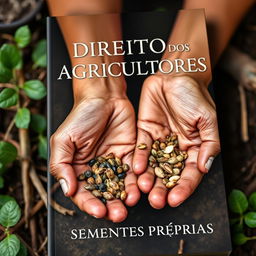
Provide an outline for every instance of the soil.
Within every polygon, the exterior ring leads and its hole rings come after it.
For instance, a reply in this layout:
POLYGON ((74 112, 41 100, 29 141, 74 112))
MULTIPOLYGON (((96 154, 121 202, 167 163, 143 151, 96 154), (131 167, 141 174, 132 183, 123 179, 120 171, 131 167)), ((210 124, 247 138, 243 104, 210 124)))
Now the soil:
POLYGON ((1 0, 0 11, 0 23, 3 23, 8 24, 21 18, 27 14, 31 10, 35 7, 37 0, 1 0))

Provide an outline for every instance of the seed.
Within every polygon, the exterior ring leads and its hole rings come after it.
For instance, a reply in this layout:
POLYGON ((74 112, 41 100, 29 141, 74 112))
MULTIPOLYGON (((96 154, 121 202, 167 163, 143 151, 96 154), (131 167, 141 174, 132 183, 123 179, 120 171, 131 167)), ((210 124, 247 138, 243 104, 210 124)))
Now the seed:
POLYGON ((150 154, 149 160, 150 162, 155 163, 157 161, 155 157, 151 155, 150 154))
POLYGON ((174 167, 177 168, 182 168, 182 164, 183 163, 179 162, 175 164, 174 167))
POLYGON ((101 184, 102 183, 102 179, 100 175, 97 175, 95 179, 96 184, 101 184))
POLYGON ((116 190, 119 190, 119 186, 117 182, 110 181, 109 184, 109 186, 116 190))
POLYGON ((114 178, 115 175, 113 170, 111 169, 107 169, 105 173, 106 173, 106 176, 110 179, 114 178))
POLYGON ((167 173, 172 174, 173 173, 173 169, 172 168, 168 163, 164 163, 163 166, 163 168, 167 173))
POLYGON ((103 192, 103 197, 107 200, 111 200, 115 197, 109 192, 103 192))
POLYGON ((164 153, 170 154, 169 153, 173 152, 174 148, 174 146, 173 145, 169 145, 171 146, 167 146, 164 150, 164 153))
POLYGON ((102 197, 102 196, 101 192, 97 190, 93 190, 92 193, 94 196, 98 198, 98 197, 102 197))
POLYGON ((118 200, 119 199, 121 195, 121 193, 122 192, 118 191, 115 196, 118 200))
POLYGON ((120 165, 117 169, 117 172, 118 174, 123 173, 123 169, 120 165))
POLYGON ((137 148, 141 150, 143 150, 147 148, 147 145, 144 143, 142 143, 138 145, 137 148))
POLYGON ((97 158, 97 160, 100 164, 101 163, 105 162, 105 158, 100 156, 100 157, 97 158))
POLYGON ((160 148, 159 147, 160 142, 159 141, 155 141, 152 146, 152 148, 156 150, 157 152, 160 148))
POLYGON ((169 181, 166 185, 166 186, 168 189, 172 188, 177 184, 175 182, 171 182, 169 181))
POLYGON ((102 183, 100 184, 99 185, 99 189, 101 192, 105 192, 107 189, 107 188, 106 184, 102 183))
POLYGON ((185 158, 181 155, 179 155, 176 157, 179 162, 183 161, 184 159, 185 158))
POLYGON ((78 181, 84 181, 85 179, 86 178, 84 173, 81 173, 77 178, 78 181))
POLYGON ((85 177, 88 178, 92 176, 93 174, 90 170, 86 170, 84 173, 85 177))
POLYGON ((119 185, 119 187, 120 191, 121 191, 125 190, 125 186, 123 185, 119 185))
POLYGON ((155 157, 157 157, 157 151, 155 149, 151 149, 151 154, 155 157))
POLYGON ((92 177, 91 177, 87 179, 87 182, 90 184, 95 184, 95 179, 92 177))
POLYGON ((179 168, 173 168, 173 174, 178 175, 179 175, 181 171, 180 170, 179 168))
POLYGON ((118 176, 115 175, 113 179, 111 180, 114 182, 119 182, 119 180, 118 176))
POLYGON ((116 195, 116 190, 110 187, 109 188, 108 186, 107 191, 113 195, 116 195))
POLYGON ((171 182, 175 182, 176 183, 180 178, 180 176, 176 175, 169 178, 170 183, 171 182))
POLYGON ((161 158, 157 158, 157 160, 159 163, 168 161, 168 158, 164 157, 159 157, 161 158))
POLYGON ((123 170, 126 172, 129 171, 130 168, 128 164, 124 164, 123 166, 123 170))
POLYGON ((95 169, 94 173, 97 174, 103 174, 106 170, 106 168, 100 167, 96 169, 95 169))
POLYGON ((169 158, 167 162, 171 164, 176 164, 178 162, 177 158, 173 157, 170 158, 170 160, 169 158))
POLYGON ((95 172, 95 171, 99 166, 100 165, 96 162, 92 167, 92 171, 95 172))
POLYGON ((163 157, 170 159, 169 158, 171 157, 170 154, 166 153, 162 155, 164 156, 163 157))
POLYGON ((177 140, 177 136, 178 135, 175 134, 171 135, 171 139, 170 137, 171 141, 173 141, 177 140))
POLYGON ((95 189, 97 187, 95 185, 86 183, 84 186, 85 189, 91 191, 95 189))
POLYGON ((160 145, 160 149, 163 150, 166 148, 166 144, 163 142, 161 142, 160 145))
POLYGON ((157 157, 162 157, 164 154, 161 150, 159 151, 157 151, 157 157))
POLYGON ((115 158, 115 157, 113 153, 110 153, 106 156, 105 157, 106 160, 110 159, 115 158))
POLYGON ((108 163, 113 166, 117 165, 116 164, 115 160, 111 158, 112 159, 108 159, 108 163))
POLYGON ((156 176, 160 178, 164 178, 165 177, 163 169, 159 167, 155 167, 154 171, 155 171, 156 176))
POLYGON ((123 173, 118 174, 118 178, 120 179, 124 179, 126 177, 126 173, 123 172, 123 173))
POLYGON ((91 159, 87 164, 91 167, 96 163, 96 160, 95 159, 91 159))
POLYGON ((127 197, 127 195, 126 191, 122 191, 120 197, 120 198, 123 202, 127 197))
POLYGON ((119 166, 123 165, 122 164, 121 159, 117 157, 115 157, 116 164, 119 166))

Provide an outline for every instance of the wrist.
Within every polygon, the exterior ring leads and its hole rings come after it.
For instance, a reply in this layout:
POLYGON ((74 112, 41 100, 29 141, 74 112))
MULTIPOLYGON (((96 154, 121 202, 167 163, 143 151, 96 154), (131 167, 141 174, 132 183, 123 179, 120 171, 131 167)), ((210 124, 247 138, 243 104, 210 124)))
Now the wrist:
POLYGON ((105 100, 112 98, 127 98, 126 91, 126 82, 124 78, 125 77, 107 77, 109 78, 105 78, 83 79, 73 79, 74 106, 75 105, 76 105, 83 101, 89 99, 98 98, 107 99, 105 100))

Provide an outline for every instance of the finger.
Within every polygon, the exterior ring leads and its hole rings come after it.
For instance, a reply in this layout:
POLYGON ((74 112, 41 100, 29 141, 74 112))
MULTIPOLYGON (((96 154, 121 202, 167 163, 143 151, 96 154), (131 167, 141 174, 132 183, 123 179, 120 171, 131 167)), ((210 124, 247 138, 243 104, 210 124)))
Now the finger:
POLYGON ((154 186, 149 195, 149 201, 151 206, 156 209, 162 209, 165 205, 166 203, 167 189, 164 185, 161 179, 157 178, 154 186))
POLYGON ((117 199, 113 199, 115 200, 107 201, 108 219, 112 221, 117 223, 121 222, 125 220, 128 214, 127 210, 123 203, 119 200, 117 199))
POLYGON ((150 152, 152 143, 152 139, 150 135, 145 131, 139 128, 138 129, 137 142, 137 146, 139 145, 142 144, 146 144, 146 149, 141 150, 137 147, 136 146, 133 159, 133 169, 136 174, 140 174, 144 172, 147 168, 148 164, 148 159, 150 152))
POLYGON ((59 181, 64 195, 68 197, 73 195, 76 192, 77 188, 77 181, 75 172, 71 164, 73 159, 73 155, 75 150, 73 143, 66 137, 65 136, 61 137, 61 136, 54 135, 51 139, 51 148, 50 167, 50 171, 53 176, 59 181))
POLYGON ((199 148, 192 148, 188 150, 188 154, 189 156, 185 164, 186 164, 184 169, 182 172, 180 180, 179 180, 177 185, 172 189, 171 190, 168 195, 168 202, 171 207, 176 207, 178 206, 186 200, 194 191, 202 179, 202 178, 204 174, 198 170, 197 163, 198 152, 199 148))
POLYGON ((79 207, 81 211, 83 211, 96 218, 102 218, 106 216, 107 212, 106 206, 98 199, 92 195, 92 193, 88 191, 83 188, 83 184, 81 183, 77 192, 72 198, 73 202, 79 207))
POLYGON ((138 185, 141 191, 145 193, 149 193, 154 185, 155 177, 154 171, 152 167, 148 167, 147 171, 139 176, 138 181, 138 185))
MULTIPOLYGON (((137 183, 137 177, 131 168, 127 173, 127 175, 125 179, 125 189, 127 193, 127 197, 125 201, 125 204, 129 206, 134 206, 139 201, 140 197, 140 192, 137 183)), ((127 155, 129 156, 123 158, 123 162, 129 164, 127 165, 131 166, 132 160, 132 154, 127 155)))
POLYGON ((201 172, 206 173, 209 171, 212 165, 213 161, 215 157, 220 151, 220 143, 219 138, 217 120, 215 115, 208 127, 207 127, 202 126, 201 128, 199 123, 199 129, 200 137, 202 141, 198 157, 198 167, 201 172))

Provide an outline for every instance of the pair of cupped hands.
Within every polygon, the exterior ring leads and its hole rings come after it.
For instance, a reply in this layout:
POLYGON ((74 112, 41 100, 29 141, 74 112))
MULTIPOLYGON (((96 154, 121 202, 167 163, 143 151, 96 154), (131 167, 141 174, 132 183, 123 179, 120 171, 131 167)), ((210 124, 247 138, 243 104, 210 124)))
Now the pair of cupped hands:
POLYGON ((150 205, 157 209, 163 208, 167 203, 172 207, 177 207, 191 195, 200 182, 204 174, 208 172, 214 158, 220 151, 219 139, 215 105, 206 87, 188 76, 175 76, 153 75, 146 79, 143 85, 141 94, 137 124, 134 110, 125 92, 127 86, 123 87, 124 93, 119 94, 110 92, 100 95, 99 90, 95 95, 91 93, 75 103, 72 110, 66 119, 51 138, 51 150, 50 169, 52 174, 60 181, 63 192, 67 197, 71 197, 74 203, 83 211, 97 218, 106 218, 114 222, 122 222, 128 215, 126 206, 133 206, 140 200, 140 192, 149 193, 148 198, 150 205), (127 197, 124 203, 118 199, 107 201, 106 205, 83 188, 83 182, 77 182, 77 176, 88 168, 87 162, 96 156, 106 155, 111 152, 122 159, 123 163, 129 164, 130 168, 125 179, 125 189, 127 193, 127 197), (163 139, 172 132, 178 135, 180 149, 188 151, 188 157, 180 179, 175 187, 169 190, 164 186, 161 179, 155 177, 153 168, 148 166, 148 159, 153 140, 163 139), (144 143, 148 146, 146 150, 140 150, 135 146, 144 143))

